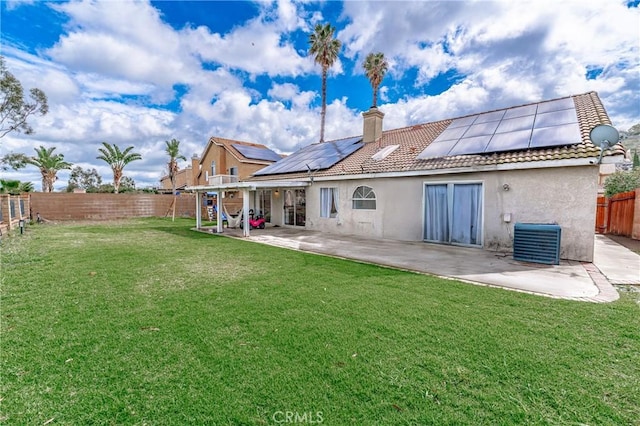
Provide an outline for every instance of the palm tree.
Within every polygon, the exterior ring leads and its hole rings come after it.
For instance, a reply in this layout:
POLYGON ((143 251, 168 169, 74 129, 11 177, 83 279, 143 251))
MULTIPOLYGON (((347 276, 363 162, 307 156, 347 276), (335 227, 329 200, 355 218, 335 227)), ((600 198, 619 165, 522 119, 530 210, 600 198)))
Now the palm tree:
POLYGON ((322 100, 321 123, 320 142, 324 142, 324 134, 326 110, 326 84, 328 69, 336 62, 341 46, 341 42, 333 37, 335 28, 328 24, 317 24, 314 31, 309 38, 310 49, 309 54, 314 55, 314 62, 318 63, 322 68, 322 100))
POLYGON ((10 180, 0 179, 0 193, 4 194, 5 193, 16 195, 27 192, 34 192, 34 187, 31 182, 24 182, 17 180, 10 180))
POLYGON ((70 169, 72 165, 64 160, 64 154, 53 154, 56 148, 55 147, 47 148, 41 146, 35 149, 37 156, 27 158, 27 163, 38 167, 42 176, 42 192, 52 192, 54 183, 57 179, 57 171, 64 169, 70 169))
POLYGON ((185 157, 179 153, 179 149, 180 141, 173 139, 170 141, 165 141, 166 146, 165 151, 170 158, 168 164, 168 174, 171 182, 172 188, 172 193, 175 194, 176 192, 176 183, 175 181, 178 170, 177 160, 180 159, 186 162, 186 157, 185 157))
POLYGON ((121 179, 122 179, 124 167, 131 162, 142 158, 140 154, 132 152, 131 151, 134 147, 130 146, 123 151, 115 144, 109 144, 103 141, 102 143, 104 147, 97 150, 102 154, 96 158, 107 162, 110 166, 113 172, 113 178, 114 192, 118 194, 121 179))
POLYGON ((370 82, 373 89, 373 108, 377 108, 377 100, 378 90, 388 68, 388 63, 384 57, 383 53, 379 52, 377 53, 371 53, 367 56, 363 65, 366 75, 370 82))

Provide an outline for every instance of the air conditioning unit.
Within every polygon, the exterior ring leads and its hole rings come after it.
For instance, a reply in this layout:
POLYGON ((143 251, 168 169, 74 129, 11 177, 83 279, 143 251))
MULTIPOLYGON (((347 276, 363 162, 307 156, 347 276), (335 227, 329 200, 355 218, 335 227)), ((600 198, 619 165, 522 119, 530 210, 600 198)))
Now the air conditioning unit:
POLYGON ((514 250, 513 255, 514 260, 538 263, 551 264, 559 265, 560 255, 561 229, 559 225, 553 224, 516 223, 514 229, 514 242, 513 246, 514 250))

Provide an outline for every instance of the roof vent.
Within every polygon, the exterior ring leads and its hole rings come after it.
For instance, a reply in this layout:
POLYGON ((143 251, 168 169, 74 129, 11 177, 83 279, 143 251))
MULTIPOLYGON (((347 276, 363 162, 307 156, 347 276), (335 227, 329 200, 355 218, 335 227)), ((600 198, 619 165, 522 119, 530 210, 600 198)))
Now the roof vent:
POLYGON ((372 160, 378 161, 382 160, 397 149, 400 145, 390 145, 381 149, 372 156, 372 160))

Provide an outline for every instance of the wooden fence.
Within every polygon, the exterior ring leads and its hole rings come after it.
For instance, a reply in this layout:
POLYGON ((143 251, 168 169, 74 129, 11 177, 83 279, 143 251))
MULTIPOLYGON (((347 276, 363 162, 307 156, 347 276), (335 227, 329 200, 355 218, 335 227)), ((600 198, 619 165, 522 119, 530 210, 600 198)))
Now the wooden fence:
POLYGON ((30 202, 29 194, 16 195, 0 194, 0 236, 12 229, 17 228, 20 220, 29 220, 30 202))
POLYGON ((636 215, 635 207, 636 203, 636 195, 640 193, 640 189, 618 194, 608 198, 600 195, 597 200, 596 223, 596 233, 618 235, 632 237, 635 218, 640 215, 640 212, 636 215))

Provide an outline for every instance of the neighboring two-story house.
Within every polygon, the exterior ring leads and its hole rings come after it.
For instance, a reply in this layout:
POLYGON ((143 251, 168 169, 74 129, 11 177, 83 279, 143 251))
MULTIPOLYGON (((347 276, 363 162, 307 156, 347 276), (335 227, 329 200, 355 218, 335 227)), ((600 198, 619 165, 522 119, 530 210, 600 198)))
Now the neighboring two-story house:
MULTIPOLYGON (((216 137, 211 137, 200 156, 194 155, 191 159, 191 165, 184 169, 179 171, 176 177, 176 189, 182 190, 189 186, 198 186, 231 183, 247 180, 257 171, 281 159, 283 157, 264 145, 216 137)), ((242 193, 230 190, 221 192, 227 209, 232 214, 238 212, 242 204, 242 193)), ((217 205, 218 191, 204 191, 202 208, 217 205)), ((161 188, 171 190, 171 183, 168 176, 164 176, 161 180, 161 188)), ((264 215, 270 208, 269 203, 262 200, 264 215)), ((261 200, 252 200, 259 204, 261 200)))

